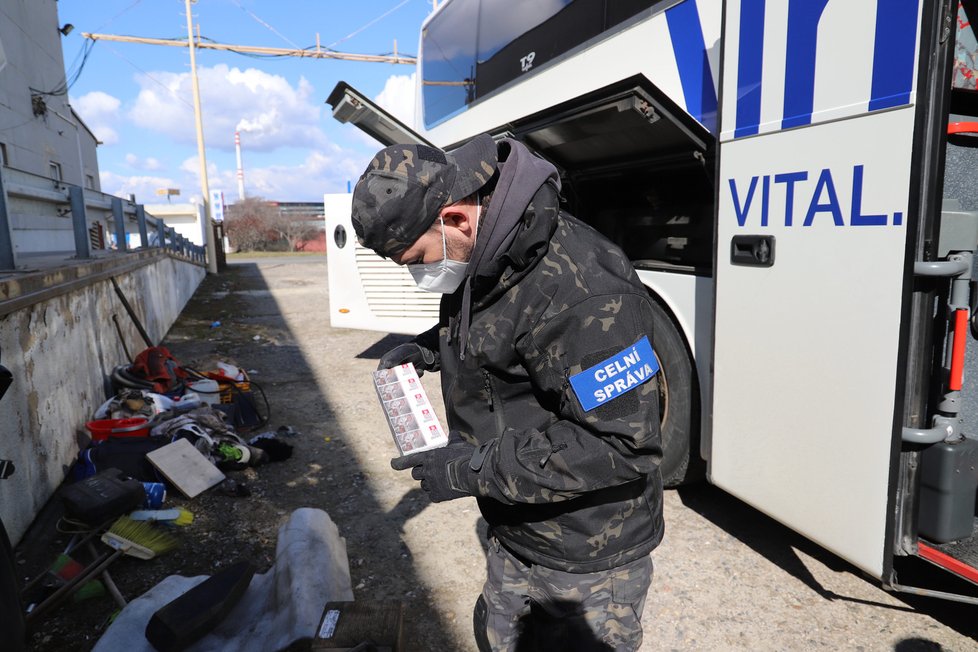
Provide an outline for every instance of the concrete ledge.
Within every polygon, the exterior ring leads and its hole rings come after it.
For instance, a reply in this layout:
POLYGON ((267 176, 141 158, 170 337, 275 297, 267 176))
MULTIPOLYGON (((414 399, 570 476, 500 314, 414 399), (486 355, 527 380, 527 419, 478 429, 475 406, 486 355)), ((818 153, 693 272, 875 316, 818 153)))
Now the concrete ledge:
POLYGON ((52 298, 90 284, 133 271, 143 266, 155 264, 161 258, 168 257, 201 267, 202 265, 157 248, 138 251, 112 254, 82 261, 58 260, 55 266, 52 261, 42 262, 37 267, 51 267, 47 269, 34 269, 18 273, 10 272, 0 273, 0 316, 4 316, 34 303, 52 298))

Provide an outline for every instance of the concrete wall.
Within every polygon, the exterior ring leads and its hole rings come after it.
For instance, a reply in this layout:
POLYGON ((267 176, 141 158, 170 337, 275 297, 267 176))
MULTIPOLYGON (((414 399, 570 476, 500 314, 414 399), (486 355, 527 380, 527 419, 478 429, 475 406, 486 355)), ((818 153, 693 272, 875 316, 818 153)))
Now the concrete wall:
POLYGON ((107 378, 115 366, 128 363, 111 317, 118 315, 132 355, 145 347, 109 281, 114 275, 154 343, 162 339, 206 274, 203 267, 153 249, 0 282, 0 324, 0 361, 13 372, 14 383, 0 404, 0 458, 14 461, 16 474, 0 482, 0 515, 12 540, 18 542, 36 514, 65 477, 79 450, 78 435, 97 407, 106 400, 107 378))

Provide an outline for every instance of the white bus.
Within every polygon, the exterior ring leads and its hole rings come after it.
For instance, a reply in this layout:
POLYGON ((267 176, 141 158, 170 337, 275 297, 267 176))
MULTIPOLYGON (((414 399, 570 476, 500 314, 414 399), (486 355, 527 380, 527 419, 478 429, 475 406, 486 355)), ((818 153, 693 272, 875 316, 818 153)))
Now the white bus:
MULTIPOLYGON (((448 149, 481 132, 518 139, 559 168, 568 209, 624 248, 658 307, 653 343, 663 371, 663 475, 672 486, 704 473, 709 481, 832 551, 894 589, 978 603, 978 541, 975 496, 978 485, 978 423, 961 405, 974 399, 961 382, 976 293, 972 285, 973 253, 978 243, 978 94, 975 88, 975 38, 968 19, 978 19, 977 0, 447 0, 421 26, 417 123, 414 130, 389 117, 345 83, 328 98, 337 119, 356 124, 385 144, 422 141, 448 149), (901 563, 919 556, 968 580, 952 593, 900 582, 901 563)), ((360 248, 349 225, 349 196, 329 198, 326 211, 332 325, 418 333, 435 323, 438 297, 417 291, 406 272, 360 248)))

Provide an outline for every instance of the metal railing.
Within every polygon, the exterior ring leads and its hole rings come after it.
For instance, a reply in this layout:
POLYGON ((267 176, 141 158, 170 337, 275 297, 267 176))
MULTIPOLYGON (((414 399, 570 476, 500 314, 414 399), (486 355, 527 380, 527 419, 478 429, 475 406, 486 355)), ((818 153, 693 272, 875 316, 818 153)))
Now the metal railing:
POLYGON ((0 270, 16 270, 23 258, 47 255, 62 255, 81 260, 95 258, 99 252, 123 252, 140 249, 163 248, 172 253, 202 264, 206 263, 206 248, 195 244, 159 218, 146 213, 144 206, 133 201, 0 165, 0 270), (137 234, 139 244, 133 247, 128 240, 137 234))

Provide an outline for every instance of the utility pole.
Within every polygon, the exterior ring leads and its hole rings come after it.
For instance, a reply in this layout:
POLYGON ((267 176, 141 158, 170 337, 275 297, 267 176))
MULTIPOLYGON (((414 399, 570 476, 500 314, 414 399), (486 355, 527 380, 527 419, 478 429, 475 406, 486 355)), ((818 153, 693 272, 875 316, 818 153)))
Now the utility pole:
POLYGON ((185 0, 192 83, 197 142, 200 171, 200 178, 204 218, 204 237, 207 255, 208 273, 217 274, 217 260, 210 206, 210 197, 204 141, 198 78, 197 73, 191 11, 191 0, 185 0))

